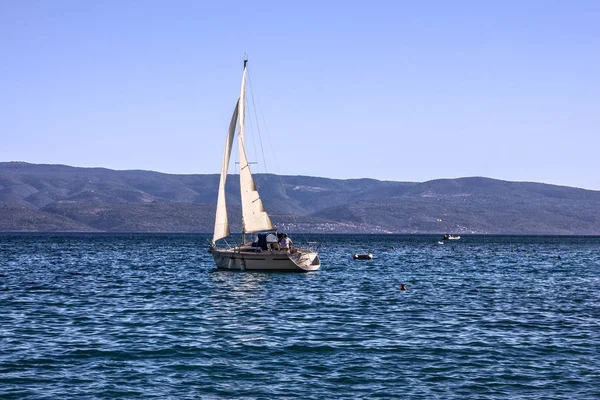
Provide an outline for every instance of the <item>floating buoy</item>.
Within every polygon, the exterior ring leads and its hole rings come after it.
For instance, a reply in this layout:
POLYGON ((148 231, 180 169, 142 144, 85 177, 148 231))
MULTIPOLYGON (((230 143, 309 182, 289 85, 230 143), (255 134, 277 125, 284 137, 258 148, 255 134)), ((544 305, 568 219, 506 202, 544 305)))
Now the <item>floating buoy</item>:
POLYGON ((356 253, 358 254, 354 254, 353 258, 356 260, 369 260, 373 258, 373 256, 371 253, 365 254, 360 254, 356 253))

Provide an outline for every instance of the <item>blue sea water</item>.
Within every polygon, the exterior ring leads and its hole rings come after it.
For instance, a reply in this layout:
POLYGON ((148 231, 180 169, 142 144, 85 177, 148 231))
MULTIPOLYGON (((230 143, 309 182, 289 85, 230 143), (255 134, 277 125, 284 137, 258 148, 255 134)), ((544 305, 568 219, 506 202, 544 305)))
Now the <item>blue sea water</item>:
POLYGON ((473 236, 441 245, 435 236, 326 236, 306 238, 324 241, 320 251, 322 267, 315 273, 241 273, 215 270, 204 235, 167 235, 1 234, 0 239, 0 398, 71 399, 155 398, 160 399, 230 398, 253 399, 399 398, 558 399, 600 399, 600 237, 509 237, 473 236), (352 261, 354 252, 373 252, 374 260, 352 261), (409 289, 401 292, 400 283, 409 289))

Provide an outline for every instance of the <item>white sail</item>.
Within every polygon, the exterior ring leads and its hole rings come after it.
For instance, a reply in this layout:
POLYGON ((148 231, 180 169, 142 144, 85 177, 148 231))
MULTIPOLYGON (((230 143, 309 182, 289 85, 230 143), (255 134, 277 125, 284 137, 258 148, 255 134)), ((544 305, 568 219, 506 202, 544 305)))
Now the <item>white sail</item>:
POLYGON ((227 214, 225 194, 225 187, 229 164, 234 135, 235 135, 236 124, 238 117, 239 99, 235 107, 230 124, 228 133, 226 140, 225 148, 222 162, 222 166, 219 187, 213 239, 213 243, 218 240, 229 235, 230 234, 227 214))
POLYGON ((244 140, 245 105, 246 69, 245 63, 244 68, 241 91, 238 107, 238 123, 239 127, 238 138, 238 147, 240 162, 240 185, 242 209, 242 213, 243 233, 251 233, 270 230, 273 230, 273 226, 268 215, 265 210, 253 180, 248 161, 246 156, 244 140))

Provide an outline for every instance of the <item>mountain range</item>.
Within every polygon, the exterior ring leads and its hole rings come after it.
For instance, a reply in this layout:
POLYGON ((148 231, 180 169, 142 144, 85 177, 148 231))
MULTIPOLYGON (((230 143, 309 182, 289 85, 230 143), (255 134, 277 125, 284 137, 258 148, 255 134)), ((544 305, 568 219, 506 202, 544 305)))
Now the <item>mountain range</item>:
MULTIPOLYGON (((505 181, 480 177, 435 180, 424 182, 399 182, 370 179, 333 179, 304 176, 282 176, 270 174, 255 174, 255 181, 267 210, 280 230, 320 233, 408 233, 507 234, 600 234, 600 191, 596 191, 538 183, 505 181)), ((212 232, 219 176, 215 174, 180 175, 138 170, 119 171, 101 168, 80 168, 62 165, 31 164, 22 162, 2 162, 0 166, 0 232, 58 232, 62 231, 95 232, 212 232)), ((229 176, 227 184, 229 213, 232 233, 241 231, 240 217, 239 182, 236 176, 229 176)))

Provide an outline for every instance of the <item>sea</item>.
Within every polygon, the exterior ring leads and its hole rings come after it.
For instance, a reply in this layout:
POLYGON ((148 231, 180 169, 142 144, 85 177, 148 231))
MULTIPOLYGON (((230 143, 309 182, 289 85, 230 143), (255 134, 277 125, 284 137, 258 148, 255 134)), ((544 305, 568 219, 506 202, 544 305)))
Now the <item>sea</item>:
POLYGON ((292 235, 295 245, 307 241, 320 241, 321 269, 310 273, 259 273, 217 271, 208 251, 208 234, 6 234, 0 234, 0 399, 401 399, 600 399, 600 237, 488 236, 464 235, 460 240, 440 244, 441 235, 292 235), (354 253, 373 253, 373 260, 353 260, 354 253))

